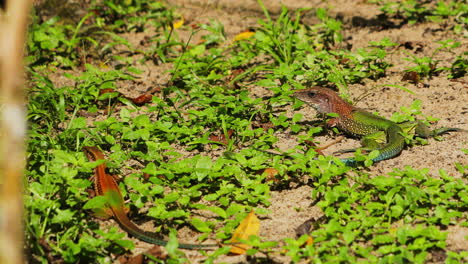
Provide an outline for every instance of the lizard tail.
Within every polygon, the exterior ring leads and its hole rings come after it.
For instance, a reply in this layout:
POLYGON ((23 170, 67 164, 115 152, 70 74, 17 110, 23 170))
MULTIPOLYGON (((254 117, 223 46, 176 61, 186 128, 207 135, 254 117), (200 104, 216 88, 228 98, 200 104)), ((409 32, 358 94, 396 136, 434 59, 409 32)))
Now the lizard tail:
MULTIPOLYGON (((397 156, 402 150, 404 148, 405 142, 404 138, 401 133, 403 132, 401 128, 396 125, 392 125, 386 130, 387 136, 387 144, 382 147, 383 148, 378 149, 380 153, 377 157, 372 159, 374 163, 380 161, 387 159, 397 156)), ((353 158, 346 158, 341 160, 344 164, 348 166, 355 167, 360 163, 353 158)))
POLYGON ((466 130, 458 128, 447 128, 443 127, 441 128, 432 130, 431 132, 431 136, 436 136, 450 132, 468 132, 468 130, 466 130))
MULTIPOLYGON (((163 246, 167 246, 167 241, 158 239, 154 233, 145 231, 141 229, 128 219, 127 215, 122 209, 118 208, 113 208, 112 210, 117 221, 123 229, 133 236, 145 242, 157 245, 163 246)), ((179 244, 177 248, 188 249, 207 249, 217 247, 220 245, 214 244, 179 244)))

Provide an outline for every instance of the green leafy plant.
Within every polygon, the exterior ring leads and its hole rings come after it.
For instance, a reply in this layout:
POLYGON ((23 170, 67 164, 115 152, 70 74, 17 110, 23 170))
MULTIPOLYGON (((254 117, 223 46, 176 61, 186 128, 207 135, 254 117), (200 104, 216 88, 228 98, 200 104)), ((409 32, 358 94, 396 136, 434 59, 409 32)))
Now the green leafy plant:
POLYGON ((413 24, 424 20, 424 18, 430 14, 430 12, 423 2, 419 1, 411 0, 407 0, 403 1, 393 2, 389 1, 384 3, 381 9, 385 14, 392 15, 403 18, 409 22, 409 24, 413 24))
POLYGON ((456 18, 457 25, 454 26, 455 31, 457 32, 466 19, 467 4, 462 1, 452 0, 454 1, 437 1, 435 4, 431 1, 426 1, 406 0, 404 1, 376 1, 381 6, 380 10, 388 16, 393 17, 400 18, 409 23, 410 25, 419 22, 428 21, 441 22, 450 18, 456 18))
POLYGON ((390 45, 389 41, 376 44, 372 49, 359 49, 356 53, 352 53, 347 50, 333 50, 332 46, 337 46, 342 42, 341 27, 341 22, 329 17, 325 9, 320 8, 316 9, 316 16, 323 22, 313 26, 308 26, 301 23, 301 15, 306 9, 297 10, 292 19, 287 9, 283 8, 278 20, 273 21, 264 7, 263 9, 267 19, 258 23, 262 26, 256 30, 254 48, 268 54, 275 62, 271 68, 273 74, 266 76, 268 80, 258 84, 264 86, 270 86, 276 95, 272 103, 285 102, 289 100, 281 96, 287 96, 293 86, 297 89, 305 87, 302 85, 321 85, 332 84, 337 86, 342 93, 346 93, 347 84, 360 82, 364 78, 377 78, 385 76, 385 70, 391 65, 383 60, 387 52, 383 49, 384 45, 390 45), (280 87, 273 87, 274 80, 280 80, 280 87))
MULTIPOLYGON (((414 55, 411 55, 411 58, 407 58, 405 59, 412 62, 417 65, 404 70, 407 72, 416 72, 421 77, 430 77, 438 74, 442 71, 448 69, 445 67, 437 67, 439 61, 434 59, 437 54, 443 50, 449 51, 450 52, 461 45, 461 43, 453 40, 454 39, 448 39, 437 43, 442 45, 434 51, 430 57, 418 57, 414 55)), ((452 66, 453 68, 458 66, 452 66)))
POLYGON ((174 13, 168 9, 166 5, 159 1, 143 0, 127 0, 123 1, 107 0, 102 3, 94 4, 96 5, 90 8, 98 15, 97 24, 104 26, 104 25, 108 25, 115 31, 135 31, 140 32, 144 30, 146 25, 150 24, 156 27, 160 26, 164 28, 164 31, 171 28, 175 20, 174 13))
POLYGON ((37 62, 41 59, 46 59, 51 60, 53 55, 59 64, 65 64, 65 66, 70 66, 73 64, 71 60, 65 56, 59 54, 63 54, 67 51, 69 42, 66 35, 66 31, 69 27, 58 26, 52 27, 58 21, 59 17, 54 17, 44 23, 40 25, 33 23, 31 28, 32 34, 30 34, 30 39, 28 43, 29 51, 33 54, 29 58, 32 63, 37 62))
POLYGON ((449 69, 450 73, 448 77, 451 78, 460 78, 464 76, 466 76, 467 72, 468 64, 468 60, 467 55, 468 55, 465 51, 464 55, 457 56, 456 58, 449 69))
POLYGON ((202 38, 205 42, 204 44, 208 46, 212 45, 213 44, 218 44, 223 42, 226 41, 226 36, 223 24, 217 21, 212 19, 209 24, 202 24, 201 23, 200 28, 205 30, 209 32, 208 34, 202 36, 202 38))
POLYGON ((463 214, 460 210, 463 199, 457 194, 467 192, 466 185, 458 185, 460 180, 449 176, 441 170, 441 179, 435 179, 428 175, 427 170, 415 170, 407 167, 402 170, 396 170, 388 176, 381 176, 370 178, 363 174, 352 180, 357 180, 358 184, 351 184, 347 178, 338 179, 335 183, 320 185, 313 192, 313 196, 323 197, 318 204, 322 209, 325 215, 311 233, 314 243, 301 248, 305 238, 303 237, 298 240, 286 240, 286 254, 290 254, 295 262, 305 259, 344 261, 355 260, 360 257, 372 262, 381 259, 389 262, 400 261, 408 261, 422 263, 426 261, 428 250, 445 248, 445 242, 446 235, 438 225, 442 227, 455 223, 460 220, 463 214), (415 222, 419 222, 414 226, 408 225, 415 222), (365 247, 359 244, 367 242, 365 247))

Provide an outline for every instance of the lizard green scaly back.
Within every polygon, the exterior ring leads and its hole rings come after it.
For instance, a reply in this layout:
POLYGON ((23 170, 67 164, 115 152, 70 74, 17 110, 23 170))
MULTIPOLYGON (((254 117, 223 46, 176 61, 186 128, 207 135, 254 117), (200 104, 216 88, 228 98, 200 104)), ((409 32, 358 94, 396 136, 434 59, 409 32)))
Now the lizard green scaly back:
MULTIPOLYGON (((353 136, 357 136, 359 137, 382 131, 386 134, 386 144, 377 149, 379 151, 379 155, 371 160, 376 162, 397 156, 403 149, 405 144, 404 138, 401 133, 403 132, 398 124, 364 111, 356 109, 350 113, 350 117, 346 116, 342 116, 337 126, 341 130, 353 136)), ((357 166, 358 164, 354 158, 341 159, 347 166, 357 166)))

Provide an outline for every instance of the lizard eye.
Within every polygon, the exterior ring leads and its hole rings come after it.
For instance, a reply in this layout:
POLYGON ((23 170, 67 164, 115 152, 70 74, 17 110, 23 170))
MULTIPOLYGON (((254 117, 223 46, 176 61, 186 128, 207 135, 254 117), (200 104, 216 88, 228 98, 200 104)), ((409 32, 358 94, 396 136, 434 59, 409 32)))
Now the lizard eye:
POLYGON ((308 92, 308 96, 313 97, 317 96, 315 95, 317 94, 313 91, 309 91, 311 92, 308 92))

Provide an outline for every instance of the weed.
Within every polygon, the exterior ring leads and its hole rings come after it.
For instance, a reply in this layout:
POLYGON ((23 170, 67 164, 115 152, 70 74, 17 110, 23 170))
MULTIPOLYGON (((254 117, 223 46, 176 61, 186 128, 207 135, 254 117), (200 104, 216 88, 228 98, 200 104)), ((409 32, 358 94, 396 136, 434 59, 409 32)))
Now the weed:
POLYGON ((396 170, 388 176, 381 176, 373 178, 366 177, 363 173, 356 180, 358 184, 351 184, 347 178, 340 179, 333 184, 317 186, 312 195, 322 197, 318 205, 322 208, 326 219, 322 224, 318 224, 311 233, 314 243, 303 247, 304 239, 294 240, 287 239, 285 248, 288 255, 296 262, 304 259, 344 261, 357 261, 357 257, 373 262, 383 258, 386 262, 403 261, 422 263, 426 260, 428 250, 445 248, 446 233, 432 224, 448 225, 459 220, 462 214, 458 206, 463 202, 457 194, 459 192, 467 192, 466 185, 457 185, 459 181, 441 171, 441 179, 435 179, 428 175, 427 170, 415 170, 407 167, 402 170, 396 170), (408 224, 418 218, 419 224, 412 226, 408 224), (455 200, 449 202, 443 197, 450 197, 455 200), (365 247, 358 245, 367 242, 365 247))
POLYGON ((403 0, 405 1, 390 1, 384 0, 382 1, 377 1, 381 6, 380 10, 387 16, 402 19, 410 24, 427 21, 440 22, 447 20, 451 18, 455 18, 455 24, 454 28, 455 32, 461 33, 460 30, 466 19, 466 15, 467 5, 461 1, 454 0, 450 1, 437 1, 435 4, 431 1, 403 0))
MULTIPOLYGON (((460 46, 462 44, 452 39, 448 39, 437 43, 442 45, 435 50, 430 57, 418 57, 410 54, 411 58, 407 58, 405 59, 412 62, 417 65, 404 70, 407 72, 413 72, 417 73, 421 77, 430 77, 438 74, 442 71, 449 69, 445 67, 437 67, 439 61, 434 59, 434 58, 439 52, 444 51, 453 52, 452 50, 460 46)), ((455 61, 453 65, 449 70, 456 72, 463 71, 463 63, 460 64, 460 61, 455 61)))
POLYGON ((466 76, 467 72, 468 64, 467 54, 466 51, 464 55, 457 56, 456 58, 449 69, 450 70, 450 74, 447 77, 452 79, 459 78, 466 76))

